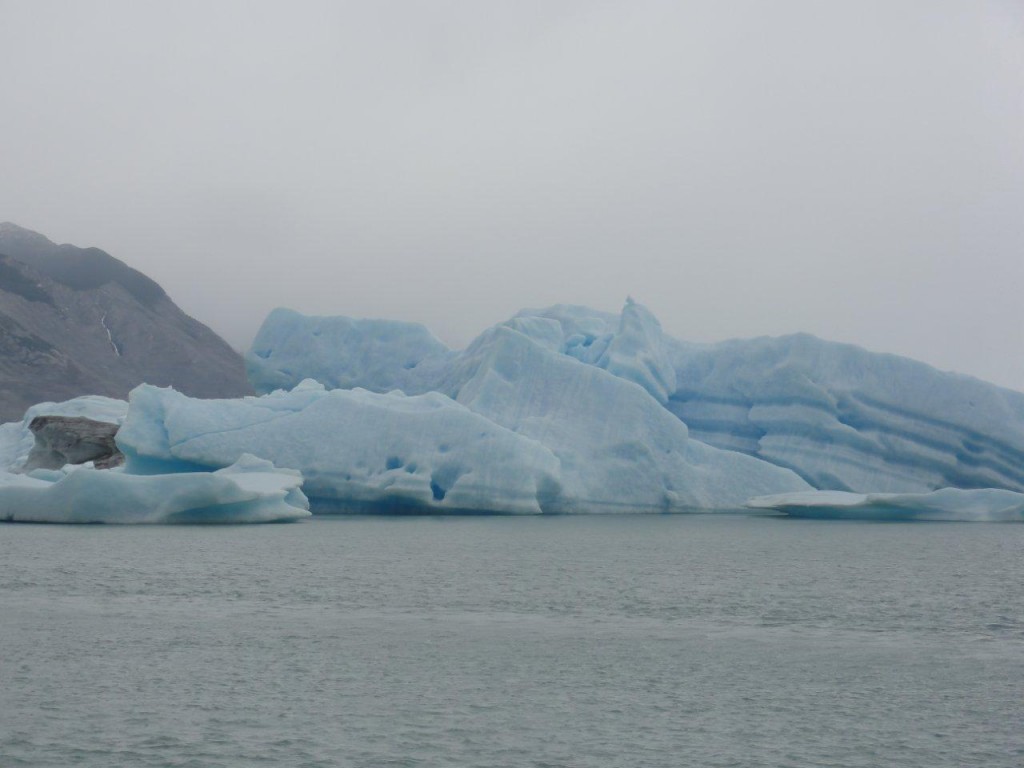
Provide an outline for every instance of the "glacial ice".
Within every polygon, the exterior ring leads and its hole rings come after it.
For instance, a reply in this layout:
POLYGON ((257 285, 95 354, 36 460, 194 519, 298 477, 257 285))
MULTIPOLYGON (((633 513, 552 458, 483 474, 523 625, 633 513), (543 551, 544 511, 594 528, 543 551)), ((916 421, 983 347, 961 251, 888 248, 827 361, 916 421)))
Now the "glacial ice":
POLYGON ((841 491, 819 491, 765 496, 750 499, 745 506, 753 509, 776 510, 792 517, 822 519, 840 519, 886 521, 911 521, 1024 522, 1024 493, 998 489, 977 489, 969 490, 946 488, 932 492, 900 494, 890 493, 861 494, 841 491))
MULTIPOLYGON (((448 354, 434 346, 426 358, 446 360, 416 381, 405 372, 415 369, 373 360, 365 377, 355 368, 352 379, 386 388, 401 380, 416 389, 429 379, 437 390, 420 395, 352 389, 332 389, 308 380, 295 389, 242 400, 200 401, 153 387, 140 387, 131 393, 129 415, 117 438, 131 472, 224 466, 243 451, 253 451, 277 464, 302 471, 305 491, 319 509, 369 510, 482 511, 505 513, 648 511, 736 507, 755 494, 808 489, 794 473, 737 453, 721 451, 688 439, 686 427, 632 378, 656 381, 646 364, 627 365, 623 358, 643 345, 633 340, 600 357, 631 378, 625 378, 545 347, 510 324, 491 328, 462 353, 448 354)), ((349 323, 344 336, 356 345, 340 353, 339 360, 361 359, 368 345, 349 323)), ((300 317, 276 315, 272 322, 297 323, 303 339, 310 328, 300 317)), ((372 355, 381 355, 385 345, 372 348, 372 355)), ((418 345, 396 342, 403 351, 418 345)), ((278 361, 296 353, 266 357, 278 361)))
POLYGON ((21 421, 0 424, 0 471, 17 472, 23 468, 35 441, 34 436, 29 427, 33 419, 39 416, 60 416, 83 417, 102 422, 120 424, 127 414, 128 405, 127 401, 100 396, 88 395, 61 402, 44 402, 29 407, 21 421))
POLYGON ((947 487, 1024 489, 1024 395, 967 376, 939 371, 922 363, 893 355, 873 353, 852 345, 826 342, 806 334, 776 338, 759 338, 703 346, 675 343, 671 352, 678 375, 678 387, 668 403, 669 409, 689 425, 692 436, 720 447, 741 451, 795 470, 816 488, 860 492, 920 493, 947 487))
POLYGON ((250 382, 257 393, 266 394, 278 389, 292 389, 305 379, 315 379, 331 389, 363 388, 377 393, 400 389, 408 394, 420 394, 430 389, 417 383, 444 364, 452 353, 422 325, 397 321, 306 316, 289 309, 279 308, 272 311, 262 325, 245 359, 250 382))
POLYGON ((142 523, 248 523, 292 521, 309 516, 308 503, 300 489, 302 478, 299 472, 275 468, 270 462, 244 454, 230 466, 214 472, 189 472, 153 475, 133 475, 119 469, 99 470, 86 466, 67 467, 63 470, 37 470, 27 475, 0 473, 0 519, 9 522, 137 524, 142 523))
POLYGON ((622 379, 636 383, 664 405, 676 387, 676 375, 665 345, 660 323, 647 308, 628 298, 620 316, 598 314, 586 308, 562 305, 539 311, 525 310, 504 324, 528 336, 549 349, 603 369, 622 379))
POLYGON ((552 511, 573 512, 735 507, 741 505, 748 489, 786 486, 794 491, 809 487, 790 472, 740 454, 715 449, 688 438, 686 426, 670 414, 638 384, 548 349, 511 327, 501 325, 483 334, 452 364, 445 388, 458 402, 498 424, 545 445, 558 457, 561 467, 562 493, 552 511))
MULTIPOLYGON (((959 374, 942 372, 920 362, 802 335, 696 344, 664 336, 652 314, 629 301, 620 316, 569 305, 523 311, 499 326, 518 332, 549 352, 599 368, 639 385, 689 427, 691 439, 722 449, 743 453, 794 471, 815 488, 859 492, 925 492, 945 487, 977 488, 992 487, 1024 491, 1024 395, 959 374)), ((344 361, 346 379, 326 379, 327 386, 362 386, 382 393, 396 388, 411 394, 437 390, 454 397, 453 372, 467 354, 447 351, 418 325, 392 324, 376 345, 340 339, 334 351, 320 349, 315 356, 305 356, 301 344, 274 346, 264 363, 286 362, 291 377, 321 376, 322 358, 344 361), (407 349, 417 349, 419 362, 407 368, 394 362, 406 359, 407 349)), ((281 339, 325 320, 288 313, 269 316, 259 337, 281 339)))
POLYGON ((116 439, 125 456, 127 470, 136 473, 207 469, 229 465, 245 452, 254 452, 278 465, 302 471, 305 493, 324 511, 482 511, 513 514, 540 513, 547 500, 558 493, 559 460, 541 444, 503 428, 438 393, 410 397, 398 392, 381 394, 360 390, 327 390, 310 379, 290 392, 281 390, 263 396, 231 400, 196 400, 167 389, 143 385, 131 392, 129 414, 116 439))

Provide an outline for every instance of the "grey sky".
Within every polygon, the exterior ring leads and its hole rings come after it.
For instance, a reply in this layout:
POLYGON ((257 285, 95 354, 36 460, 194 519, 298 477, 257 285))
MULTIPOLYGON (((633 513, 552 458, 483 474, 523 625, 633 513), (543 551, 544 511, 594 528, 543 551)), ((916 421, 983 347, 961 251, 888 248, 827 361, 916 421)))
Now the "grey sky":
POLYGON ((307 312, 420 320, 454 346, 524 306, 571 302, 617 311, 627 293, 649 306, 673 335, 697 341, 798 331, 903 354, 1024 390, 1024 3, 1019 0, 916 0, 641 2, 61 2, 0 0, 0 220, 10 220, 64 242, 101 247, 156 278, 181 306, 243 348, 269 309, 282 304, 307 312))

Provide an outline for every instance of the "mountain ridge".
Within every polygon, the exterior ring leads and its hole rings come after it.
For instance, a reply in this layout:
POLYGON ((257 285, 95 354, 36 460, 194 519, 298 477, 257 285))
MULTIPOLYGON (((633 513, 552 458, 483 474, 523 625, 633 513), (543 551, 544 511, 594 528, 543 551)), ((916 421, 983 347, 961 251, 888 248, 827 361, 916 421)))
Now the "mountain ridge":
POLYGON ((196 397, 233 397, 251 393, 241 356, 210 329, 178 308, 156 281, 98 248, 79 248, 70 244, 57 245, 41 234, 9 222, 0 223, 0 421, 18 420, 27 407, 38 402, 92 394, 123 398, 135 386, 143 382, 169 386, 196 397))

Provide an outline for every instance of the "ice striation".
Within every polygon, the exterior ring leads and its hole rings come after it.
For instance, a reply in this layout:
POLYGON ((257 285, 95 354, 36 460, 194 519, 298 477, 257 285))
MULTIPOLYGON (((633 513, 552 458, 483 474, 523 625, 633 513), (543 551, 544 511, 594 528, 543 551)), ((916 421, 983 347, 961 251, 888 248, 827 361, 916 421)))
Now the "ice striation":
POLYGON ((10 522, 63 523, 166 524, 287 522, 309 516, 308 503, 300 489, 302 478, 298 472, 277 469, 269 462, 245 454, 229 467, 213 472, 188 472, 152 475, 133 475, 117 469, 99 470, 87 466, 68 467, 63 470, 36 470, 26 475, 0 472, 0 520, 10 522))
POLYGON ((977 489, 969 490, 946 488, 928 493, 880 493, 862 494, 839 491, 817 491, 759 497, 749 500, 746 506, 753 509, 778 511, 792 517, 884 521, 953 521, 976 522, 1024 522, 1024 493, 998 489, 977 489))
POLYGON ((815 488, 861 492, 925 492, 944 487, 1024 489, 1024 395, 967 376, 939 371, 922 363, 894 355, 873 353, 852 345, 828 342, 806 335, 724 342, 706 346, 676 344, 673 353, 679 384, 668 405, 698 439, 793 468, 815 488))

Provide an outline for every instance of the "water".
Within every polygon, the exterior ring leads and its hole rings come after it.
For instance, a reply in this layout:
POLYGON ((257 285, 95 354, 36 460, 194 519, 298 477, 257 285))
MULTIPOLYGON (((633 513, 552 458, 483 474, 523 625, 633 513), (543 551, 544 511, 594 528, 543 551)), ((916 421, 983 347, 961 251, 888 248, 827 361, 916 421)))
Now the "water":
POLYGON ((341 518, 283 526, 213 527, 0 526, 0 766, 17 766, 757 766, 1020 766, 1024 761, 1024 526, 969 524, 870 524, 733 516, 620 516, 534 518, 341 518))

